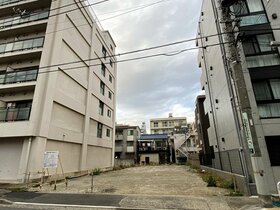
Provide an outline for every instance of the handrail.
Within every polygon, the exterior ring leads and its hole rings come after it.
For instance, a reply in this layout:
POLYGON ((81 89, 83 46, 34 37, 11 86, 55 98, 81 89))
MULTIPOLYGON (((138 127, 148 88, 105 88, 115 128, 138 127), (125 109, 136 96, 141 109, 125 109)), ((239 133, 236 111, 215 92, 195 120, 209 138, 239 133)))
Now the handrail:
POLYGON ((3 74, 0 74, 0 84, 6 84, 19 83, 23 82, 36 81, 38 73, 38 69, 28 69, 30 70, 20 71, 16 71, 3 74))
POLYGON ((19 108, 12 107, 4 108, 0 108, 0 122, 7 122, 20 121, 24 121, 29 120, 31 110, 31 106, 27 106, 29 107, 17 107, 19 108))

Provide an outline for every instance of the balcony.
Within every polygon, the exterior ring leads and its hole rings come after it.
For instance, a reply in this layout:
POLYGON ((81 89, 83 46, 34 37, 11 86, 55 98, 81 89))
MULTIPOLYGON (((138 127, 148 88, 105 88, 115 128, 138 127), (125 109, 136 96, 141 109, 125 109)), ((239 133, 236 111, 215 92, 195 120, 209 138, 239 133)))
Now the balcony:
POLYGON ((134 151, 134 147, 132 146, 127 146, 127 153, 133 153, 134 151))
POLYGON ((123 139, 123 135, 118 135, 117 133, 116 137, 116 141, 122 141, 123 139))
POLYGON ((23 71, 19 71, 6 73, 4 74, 0 74, 0 85, 10 84, 19 83, 34 81, 36 81, 38 73, 38 69, 37 68, 35 69, 31 69, 23 71))
POLYGON ((123 151, 123 147, 121 146, 116 146, 115 148, 115 152, 122 152, 123 151))
POLYGON ((24 40, 13 42, 2 44, 0 44, 0 54, 3 54, 11 52, 20 51, 30 49, 38 48, 43 47, 44 39, 44 37, 37 37, 39 38, 27 39, 29 40, 24 40))
POLYGON ((19 108, 12 107, 4 108, 0 108, 0 122, 9 122, 20 121, 24 121, 29 120, 31 110, 31 106, 27 107, 17 107, 19 108))
POLYGON ((47 19, 49 15, 49 11, 40 11, 42 12, 37 12, 33 13, 23 16, 19 16, 2 19, 0 21, 0 29, 4 29, 5 28, 23 24, 35 21, 44 20, 42 19, 47 19))

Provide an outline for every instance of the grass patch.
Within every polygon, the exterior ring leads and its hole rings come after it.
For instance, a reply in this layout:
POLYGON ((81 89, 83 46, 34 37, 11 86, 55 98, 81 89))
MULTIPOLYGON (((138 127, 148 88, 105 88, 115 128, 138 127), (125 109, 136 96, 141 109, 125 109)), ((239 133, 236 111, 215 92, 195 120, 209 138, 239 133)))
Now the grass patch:
POLYGON ((89 174, 92 176, 96 175, 100 175, 101 173, 101 169, 100 168, 96 168, 89 174))

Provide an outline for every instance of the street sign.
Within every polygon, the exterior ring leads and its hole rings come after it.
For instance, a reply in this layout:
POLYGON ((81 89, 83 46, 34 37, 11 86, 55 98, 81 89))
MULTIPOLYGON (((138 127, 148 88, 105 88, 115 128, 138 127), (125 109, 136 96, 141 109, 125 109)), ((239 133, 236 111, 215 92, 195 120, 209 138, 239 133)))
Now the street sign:
POLYGON ((57 168, 58 164, 58 159, 59 151, 46 151, 44 154, 44 168, 57 168))
POLYGON ((249 149, 251 154, 255 154, 255 150, 254 147, 251 133, 249 119, 248 121, 248 116, 246 112, 243 112, 242 115, 243 123, 245 132, 246 140, 247 138, 248 147, 249 149))

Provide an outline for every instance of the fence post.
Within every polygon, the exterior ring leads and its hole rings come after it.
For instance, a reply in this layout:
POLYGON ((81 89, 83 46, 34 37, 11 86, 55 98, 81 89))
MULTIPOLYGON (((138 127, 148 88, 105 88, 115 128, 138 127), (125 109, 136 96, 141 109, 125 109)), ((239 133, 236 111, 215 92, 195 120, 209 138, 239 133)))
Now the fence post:
POLYGON ((232 174, 233 170, 232 172, 232 167, 230 158, 229 151, 227 151, 228 160, 229 160, 230 171, 232 174))

